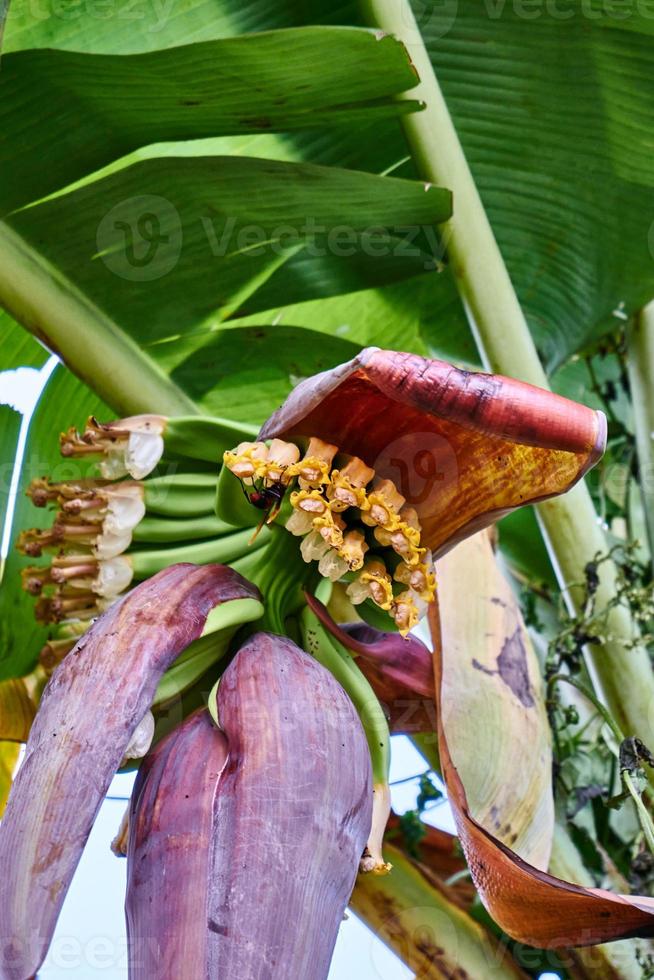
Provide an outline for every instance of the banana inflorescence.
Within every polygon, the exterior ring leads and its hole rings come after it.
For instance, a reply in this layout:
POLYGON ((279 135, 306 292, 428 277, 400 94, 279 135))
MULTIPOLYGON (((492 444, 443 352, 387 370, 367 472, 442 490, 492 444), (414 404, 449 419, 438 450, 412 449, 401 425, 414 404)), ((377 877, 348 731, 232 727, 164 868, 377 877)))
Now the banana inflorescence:
POLYGON ((208 919, 208 977, 326 977, 338 929, 356 878, 357 865, 370 829, 372 804, 370 759, 360 721, 348 697, 330 673, 286 637, 258 632, 240 650, 222 677, 217 696, 218 721, 228 740, 229 757, 217 790, 209 870, 208 919))
MULTIPOLYGON (((312 671, 326 669, 347 694, 362 722, 374 779, 359 781, 361 813, 370 812, 353 866, 382 875, 391 869, 382 856, 382 839, 390 807, 389 784, 390 738, 387 720, 373 688, 333 629, 331 633, 306 605, 303 590, 329 592, 337 581, 366 618, 382 617, 382 622, 405 637, 434 596, 435 580, 429 552, 422 546, 419 518, 390 480, 380 478, 358 457, 339 455, 338 447, 312 437, 303 447, 275 438, 269 444, 253 440, 254 432, 216 419, 141 416, 105 424, 90 418, 83 434, 71 429, 60 438, 62 455, 89 464, 75 481, 34 480, 27 491, 35 506, 55 509, 52 527, 22 532, 18 547, 31 558, 49 557, 46 565, 31 564, 22 570, 24 588, 36 598, 35 616, 51 629, 40 663, 51 674, 103 612, 111 619, 123 605, 128 587, 179 563, 230 563, 262 589, 265 605, 254 595, 242 595, 219 607, 219 622, 207 621, 207 627, 157 679, 147 706, 156 714, 181 695, 206 682, 207 672, 220 676, 235 630, 259 619, 261 628, 300 637, 312 661, 284 639, 284 669, 277 662, 279 646, 271 646, 271 663, 261 656, 255 677, 253 650, 269 649, 271 635, 260 633, 255 647, 243 647, 210 698, 211 711, 228 733, 231 759, 251 767, 265 747, 292 756, 294 743, 281 723, 273 742, 255 750, 252 733, 270 714, 249 717, 247 731, 241 731, 243 706, 256 688, 259 710, 269 693, 262 679, 269 668, 271 689, 295 671, 300 690, 312 671), (240 707, 229 695, 229 676, 237 672, 240 707), (234 665, 250 664, 240 675, 234 665)), ((232 765, 224 778, 225 795, 215 799, 236 842, 241 834, 239 813, 229 795, 249 796, 248 778, 232 765)), ((219 970, 241 969, 241 954, 210 936, 206 954, 219 970)), ((148 780, 169 751, 163 748, 145 767, 137 785, 143 788, 142 806, 146 808, 148 780)), ((215 886, 208 891, 217 922, 232 914, 215 886)), ((209 738, 206 724, 195 721, 179 730, 179 737, 209 738)), ((131 891, 135 934, 142 928, 135 883, 131 891)), ((341 879, 337 907, 345 902, 353 881, 341 879)), ((141 723, 147 735, 155 721, 149 712, 141 723)), ((302 724, 308 730, 317 724, 311 712, 302 724)), ((132 818, 146 819, 134 801, 132 818)), ((142 755, 141 746, 128 746, 133 754, 142 755)))
POLYGON ((199 709, 152 749, 139 769, 130 801, 126 848, 128 877, 126 901, 126 914, 130 953, 130 980, 167 980, 184 977, 193 980, 206 976, 208 927, 206 911, 209 886, 208 863, 213 825, 214 802, 221 772, 227 760, 228 744, 225 735, 216 728, 206 710, 199 709))
POLYGON ((241 648, 224 674, 214 702, 218 728, 204 709, 191 716, 146 757, 133 790, 129 819, 127 912, 132 980, 168 980, 172 977, 308 977, 325 980, 338 930, 354 885, 357 865, 370 827, 372 802, 370 760, 362 727, 349 700, 331 674, 285 637, 258 632, 241 648))
MULTIPOLYGON (((317 562, 320 575, 333 581, 346 580, 348 597, 354 605, 371 604, 386 612, 404 636, 415 626, 435 595, 435 579, 429 551, 420 545, 421 531, 417 512, 410 506, 391 480, 376 477, 374 470, 357 457, 339 456, 338 447, 317 438, 310 438, 303 456, 295 444, 276 439, 269 442, 244 442, 224 454, 225 468, 241 482, 246 501, 265 513, 267 523, 279 519, 290 533, 302 538, 300 550, 306 563, 317 562), (289 492, 288 507, 284 500, 289 492)), ((225 509, 218 512, 225 520, 245 521, 247 513, 241 500, 236 503, 225 492, 221 497, 225 509)), ((228 478, 224 470, 220 480, 223 487, 228 478)))

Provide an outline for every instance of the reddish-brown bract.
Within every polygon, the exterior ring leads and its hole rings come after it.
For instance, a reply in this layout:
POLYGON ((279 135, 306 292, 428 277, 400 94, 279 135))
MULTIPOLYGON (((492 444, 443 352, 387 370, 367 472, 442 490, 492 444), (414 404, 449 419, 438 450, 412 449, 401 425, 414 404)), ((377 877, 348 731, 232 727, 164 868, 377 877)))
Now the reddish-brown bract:
POLYGON ((96 621, 54 673, 45 691, 27 745, 25 758, 14 783, 0 831, 0 938, 0 977, 4 980, 25 980, 36 972, 46 953, 65 896, 93 822, 134 729, 149 708, 163 672, 202 631, 209 611, 223 601, 259 596, 255 588, 226 566, 180 564, 169 567, 137 587, 96 621))
POLYGON ((574 484, 602 456, 607 428, 603 414, 541 389, 505 377, 461 371, 444 362, 408 354, 368 348, 348 363, 303 381, 262 428, 260 438, 317 436, 338 446, 343 453, 359 456, 381 476, 393 479, 409 503, 417 509, 423 530, 422 541, 438 555, 516 507, 560 493, 574 484))
POLYGON ((190 716, 154 748, 142 762, 134 787, 130 807, 126 911, 129 948, 129 976, 134 980, 202 979, 205 975, 207 951, 207 865, 212 831, 214 799, 227 755, 227 740, 213 723, 207 710, 201 709, 190 716))
POLYGON ((641 896, 623 896, 600 889, 585 888, 559 879, 530 865, 480 825, 470 814, 465 790, 449 753, 446 733, 441 725, 440 696, 442 680, 442 659, 445 654, 441 646, 437 607, 432 605, 430 612, 434 649, 439 730, 439 748, 442 770, 460 839, 474 883, 484 904, 497 924, 515 940, 546 949, 574 946, 586 946, 634 936, 654 936, 654 899, 641 896))
POLYGON ((325 627, 344 647, 356 655, 357 665, 369 682, 387 714, 391 732, 411 734, 434 731, 436 726, 434 702, 435 692, 432 654, 417 637, 410 635, 405 638, 397 633, 381 631, 363 622, 336 624, 326 607, 315 596, 305 593, 307 604, 325 627))
POLYGON ((338 929, 351 894, 372 820, 372 789, 370 757, 363 729, 351 702, 330 673, 286 638, 259 632, 243 646, 223 676, 218 692, 218 712, 229 743, 229 756, 215 800, 208 908, 209 947, 207 976, 253 980, 276 977, 321 980, 327 976, 338 929))

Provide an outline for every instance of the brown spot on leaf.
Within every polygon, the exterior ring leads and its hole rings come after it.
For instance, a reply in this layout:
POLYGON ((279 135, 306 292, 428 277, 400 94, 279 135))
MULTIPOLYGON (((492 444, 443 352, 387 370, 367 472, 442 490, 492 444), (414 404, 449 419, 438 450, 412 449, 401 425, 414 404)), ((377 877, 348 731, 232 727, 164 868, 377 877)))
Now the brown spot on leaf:
POLYGON ((501 651, 496 660, 497 670, 491 670, 474 658, 472 662, 473 668, 481 671, 491 676, 498 675, 501 679, 524 706, 531 709, 535 704, 530 683, 527 662, 527 656, 521 631, 518 626, 514 633, 505 639, 501 651))

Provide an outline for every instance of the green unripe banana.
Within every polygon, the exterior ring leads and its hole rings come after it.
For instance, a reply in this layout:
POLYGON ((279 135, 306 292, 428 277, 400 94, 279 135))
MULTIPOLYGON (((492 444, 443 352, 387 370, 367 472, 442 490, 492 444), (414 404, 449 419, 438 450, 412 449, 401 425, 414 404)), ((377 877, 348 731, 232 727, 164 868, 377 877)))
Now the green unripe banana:
POLYGON ((252 542, 253 528, 247 529, 218 538, 185 545, 177 548, 144 550, 131 552, 127 556, 131 562, 135 579, 145 579, 155 574, 168 566, 183 562, 191 562, 197 565, 212 563, 224 564, 232 561, 247 553, 251 549, 258 549, 266 544, 270 532, 265 528, 252 542))
POLYGON ((150 478, 143 482, 144 500, 147 512, 172 517, 195 517, 212 514, 214 509, 216 486, 216 474, 187 472, 150 478))
POLYGON ((256 439, 258 427, 214 417, 187 416, 168 418, 165 425, 164 436, 165 452, 221 464, 224 452, 243 441, 256 439))
POLYGON ((201 636, 193 642, 166 672, 159 683, 153 704, 159 706, 173 698, 180 696, 192 686, 207 670, 224 656, 235 633, 242 625, 257 620, 263 615, 264 609, 263 604, 257 600, 247 598, 232 601, 217 607, 210 612, 201 636))
POLYGON ((195 518, 184 518, 178 519, 148 516, 144 517, 132 532, 132 541, 155 544, 172 544, 176 542, 191 541, 212 538, 217 538, 234 531, 234 527, 220 520, 213 513, 195 518))

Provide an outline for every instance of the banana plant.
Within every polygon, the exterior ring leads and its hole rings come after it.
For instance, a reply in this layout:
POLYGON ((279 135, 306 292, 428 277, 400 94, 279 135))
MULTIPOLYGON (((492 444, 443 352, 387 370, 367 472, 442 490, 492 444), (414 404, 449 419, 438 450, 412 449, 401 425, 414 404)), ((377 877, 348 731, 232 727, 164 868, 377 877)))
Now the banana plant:
MULTIPOLYGON (((451 895, 382 840, 388 801, 389 731, 439 731, 441 764, 479 892, 505 933, 551 945, 552 934, 530 934, 505 900, 519 873, 543 927, 571 900, 582 910, 585 935, 557 932, 560 942, 590 942, 625 934, 614 918, 636 916, 634 931, 648 931, 648 900, 607 898, 605 929, 593 885, 628 893, 626 876, 647 865, 649 791, 637 785, 652 739, 647 562, 651 320, 644 308, 654 292, 649 212, 653 174, 647 150, 651 126, 650 17, 642 4, 623 19, 607 6, 572 2, 565 18, 544 8, 528 19, 521 5, 368 3, 189 3, 174 12, 154 4, 137 19, 43 12, 18 0, 2 9, 0 283, 2 369, 43 366, 43 344, 61 357, 30 422, 0 594, 0 803, 28 729, 95 630, 175 564, 229 565, 262 591, 225 603, 214 628, 183 643, 162 675, 150 678, 138 740, 183 737, 175 724, 205 701, 207 691, 254 630, 291 638, 325 669, 315 693, 334 676, 360 714, 372 764, 370 814, 361 866, 393 874, 358 878, 359 909, 415 969, 450 976, 460 949, 469 972, 521 970, 521 959, 471 905, 451 915, 451 895), (473 630, 462 644, 480 666, 440 683, 459 632, 455 619, 431 673, 427 648, 407 631, 434 601, 430 550, 442 564, 457 555, 466 536, 533 500, 539 515, 517 510, 500 525, 500 543, 536 644, 555 650, 527 671, 542 752, 533 782, 505 741, 507 772, 494 769, 497 814, 483 801, 484 765, 464 771, 475 747, 459 741, 466 720, 448 713, 468 687, 478 694, 521 667, 473 630), (585 732, 570 721, 576 710, 601 732, 583 758, 619 757, 599 797, 571 816, 573 791, 595 792, 597 780, 567 776, 585 732), (605 442, 601 416, 508 380, 469 373, 480 365, 607 411, 609 449, 589 480, 559 497, 597 461, 605 442), (543 783, 549 759, 544 704, 553 730, 558 824, 575 837, 562 860, 543 783), (416 949, 416 901, 446 911, 426 925, 453 938, 442 961, 432 948, 416 949), (374 916, 392 894, 401 924, 390 931, 374 916), (496 896, 476 870, 479 860, 496 869, 504 886, 496 896), (517 818, 529 846, 500 831, 517 818), (402 356, 361 350, 373 344, 410 352, 402 356), (445 356, 464 372, 424 359, 445 356), (398 526, 378 521, 395 507, 398 526), (316 487, 306 454, 324 478, 316 487)), ((470 600, 466 582, 481 559, 468 550, 464 571, 440 571, 444 610, 451 617, 470 600)), ((607 972, 638 977, 648 949, 628 941, 597 949, 607 972)), ((0 407, 0 439, 9 462, 19 442, 19 416, 0 407)), ((14 947, 16 976, 35 969, 50 925, 26 961, 14 947)), ((350 869, 330 910, 332 929, 348 897, 350 869)), ((225 740, 203 714, 203 733, 219 757, 225 740)), ((194 953, 203 964, 210 939, 201 926, 194 953)), ((476 595, 476 615, 504 628, 476 595)), ((206 792, 219 802, 223 775, 206 792)), ((210 704, 220 724, 221 687, 210 704)), ((568 972, 583 976, 581 950, 568 972)), ((231 794, 248 794, 235 775, 231 794)))
POLYGON ((216 481, 216 513, 241 543, 227 565, 170 564, 170 550, 160 548, 165 566, 129 592, 121 580, 113 593, 102 588, 105 557, 97 557, 117 519, 144 519, 145 482, 166 454, 208 455, 208 432, 225 434, 223 420, 142 416, 103 424, 92 416, 82 432, 69 428, 59 440, 63 458, 94 460, 103 479, 61 482, 40 478, 31 488, 32 501, 56 507, 71 522, 62 538, 51 530, 22 537, 22 549, 56 553, 49 565, 27 572, 26 591, 36 593, 35 612, 78 634, 47 684, 0 830, 0 843, 9 872, 5 880, 5 976, 29 977, 40 967, 79 856, 113 772, 123 759, 143 756, 157 734, 154 716, 163 683, 192 683, 207 666, 220 677, 207 703, 217 729, 202 728, 202 737, 218 738, 216 762, 198 771, 197 819, 204 819, 192 863, 204 869, 205 892, 195 896, 195 874, 188 883, 205 916, 183 914, 173 935, 165 916, 154 917, 151 876, 170 877, 184 909, 188 908, 178 882, 184 875, 175 846, 149 849, 148 826, 169 799, 163 841, 181 832, 187 814, 173 769, 169 789, 156 763, 177 758, 173 731, 136 782, 130 818, 139 827, 128 903, 133 971, 169 970, 195 944, 196 976, 233 972, 252 977, 274 961, 290 975, 326 976, 337 930, 357 874, 387 875, 393 870, 382 845, 390 808, 388 722, 374 690, 349 650, 350 632, 339 629, 316 599, 306 602, 307 592, 329 599, 336 582, 363 618, 389 628, 381 634, 371 624, 366 645, 353 638, 355 651, 385 673, 415 691, 434 689, 424 646, 406 638, 425 611, 436 609, 433 561, 478 528, 527 501, 567 491, 604 451, 604 415, 522 383, 458 370, 442 362, 371 348, 344 364, 300 383, 258 434, 223 451, 216 481), (293 930, 277 928, 280 895, 288 908, 299 902, 293 930), (418 489, 405 479, 410 462, 431 478, 418 489), (171 948, 158 939, 153 967, 144 948, 161 929, 171 948), (308 912, 322 940, 306 943, 308 912), (451 485, 433 489, 449 463, 451 485), (80 782, 75 774, 81 763, 91 782, 80 782), (92 691, 112 693, 93 702, 92 691), (264 826, 273 834, 267 850, 264 826), (247 914, 253 902, 261 918, 247 914), (287 636, 299 638, 305 654, 287 636), (265 877, 274 866, 273 887, 265 877))

